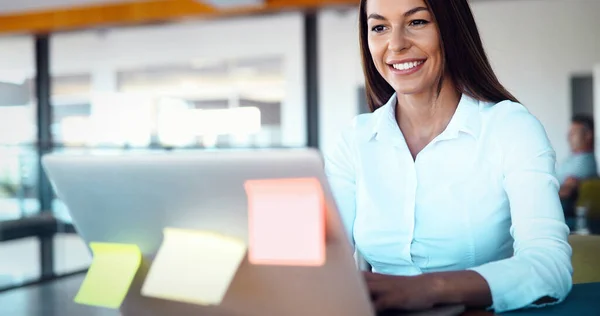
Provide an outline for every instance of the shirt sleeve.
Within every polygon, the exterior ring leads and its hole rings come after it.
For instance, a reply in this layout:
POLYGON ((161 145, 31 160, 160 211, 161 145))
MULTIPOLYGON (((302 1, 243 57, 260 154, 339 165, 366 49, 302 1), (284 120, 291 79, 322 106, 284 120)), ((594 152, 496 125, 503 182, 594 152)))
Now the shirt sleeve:
POLYGON ((351 127, 342 132, 341 136, 333 146, 323 151, 325 171, 326 176, 339 212, 348 237, 354 248, 353 230, 356 212, 356 197, 355 195, 356 189, 353 149, 353 131, 351 127))
POLYGON ((521 105, 514 103, 500 103, 496 107, 507 107, 502 110, 505 114, 495 119, 494 124, 498 127, 492 130, 496 137, 501 155, 504 178, 504 188, 510 203, 512 224, 510 232, 514 240, 514 254, 511 258, 486 264, 472 269, 484 277, 490 287, 493 300, 492 309, 499 313, 523 308, 536 307, 559 303, 565 299, 572 287, 572 269, 571 260, 572 250, 568 242, 569 229, 565 222, 558 193, 559 184, 555 174, 555 155, 542 124, 521 105), (534 304, 542 298, 550 298, 552 302, 544 304, 534 304))

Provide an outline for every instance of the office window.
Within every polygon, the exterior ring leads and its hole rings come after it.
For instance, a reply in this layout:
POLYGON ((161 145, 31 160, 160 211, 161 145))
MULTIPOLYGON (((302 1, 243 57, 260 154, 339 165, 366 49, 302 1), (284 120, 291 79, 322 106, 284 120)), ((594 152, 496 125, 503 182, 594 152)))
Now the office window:
POLYGON ((34 38, 27 36, 0 37, 0 209, 0 259, 0 289, 39 279, 40 274, 39 241, 34 237, 14 238, 22 233, 21 227, 30 218, 40 213, 40 207, 37 190, 38 172, 36 138, 36 100, 34 96, 34 38))
POLYGON ((6 80, 0 83, 0 219, 16 219, 37 213, 40 209, 37 202, 36 189, 37 174, 36 169, 36 150, 34 146, 36 134, 35 115, 35 102, 32 95, 32 79, 21 76, 11 78, 0 78, 6 80))
POLYGON ((143 118, 135 135, 145 136, 147 140, 154 139, 158 146, 175 147, 213 148, 250 147, 278 147, 283 146, 281 138, 281 104, 285 96, 285 79, 283 75, 283 57, 265 57, 240 60, 193 61, 187 64, 160 66, 123 70, 118 73, 118 92, 124 96, 145 96, 147 106, 138 108, 129 114, 143 118))
POLYGON ((40 270, 40 261, 39 240, 35 237, 29 237, 20 239, 0 242, 0 256, 3 258, 10 258, 10 260, 0 260, 0 289, 11 287, 38 280, 41 275, 40 270))
POLYGON ((91 90, 91 78, 90 74, 85 73, 83 74, 64 74, 52 77, 51 91, 52 119, 52 124, 51 129, 53 142, 56 147, 62 147, 71 145, 76 146, 85 145, 85 136, 87 133, 88 120, 91 114, 90 96, 91 90))
MULTIPOLYGON (((51 37, 51 60, 54 152, 77 154, 116 154, 135 151, 192 150, 239 148, 290 147, 302 147, 306 145, 306 134, 303 43, 303 17, 298 12, 270 16, 169 24, 126 28, 113 28, 56 34, 51 37)), ((56 270, 66 272, 89 264, 89 253, 83 242, 70 234, 62 234, 55 239, 56 256, 55 260, 56 270)), ((53 200, 54 215, 68 224, 71 220, 67 207, 58 199, 53 200)))

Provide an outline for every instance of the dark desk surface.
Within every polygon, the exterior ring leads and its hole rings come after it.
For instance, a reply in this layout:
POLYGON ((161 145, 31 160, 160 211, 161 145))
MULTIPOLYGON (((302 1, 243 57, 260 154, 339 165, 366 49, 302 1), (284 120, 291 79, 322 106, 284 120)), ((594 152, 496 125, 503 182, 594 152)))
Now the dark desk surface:
POLYGON ((21 316, 79 316, 83 315, 98 316, 121 316, 118 311, 85 306, 74 303, 73 299, 86 275, 78 275, 39 285, 36 285, 9 291, 0 293, 0 315, 21 316))
MULTIPOLYGON (((50 283, 18 289, 0 294, 0 315, 21 316, 79 316, 83 315, 98 316, 120 316, 119 311, 109 310, 79 305, 73 302, 73 298, 78 290, 85 276, 79 275, 50 283)), ((511 316, 535 316, 539 315, 552 316, 600 316, 600 283, 575 285, 570 295, 563 304, 532 310, 527 310, 503 314, 511 316)), ((469 311, 464 316, 490 316, 494 314, 484 311, 469 311)))
POLYGON ((539 309, 525 310, 510 313, 506 313, 506 315, 515 316, 538 316, 536 315, 561 316, 600 316, 600 283, 592 283, 590 284, 583 284, 575 285, 572 291, 565 301, 561 304, 547 307, 539 309))
MULTIPOLYGON (((593 283, 589 284, 583 284, 575 285, 571 293, 563 303, 536 309, 529 309, 506 313, 500 314, 498 315, 517 316, 590 316, 600 316, 600 283, 593 283)), ((474 311, 466 314, 465 316, 490 316, 494 314, 480 311, 474 311)))

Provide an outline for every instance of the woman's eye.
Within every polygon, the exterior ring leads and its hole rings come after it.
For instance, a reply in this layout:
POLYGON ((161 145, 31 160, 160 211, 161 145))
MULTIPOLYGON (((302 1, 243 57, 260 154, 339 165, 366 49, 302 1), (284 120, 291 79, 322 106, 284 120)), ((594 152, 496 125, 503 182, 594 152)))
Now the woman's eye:
POLYGON ((377 33, 381 32, 385 30, 385 27, 382 25, 377 25, 372 28, 372 31, 377 33))
POLYGON ((429 23, 429 21, 424 20, 420 19, 422 20, 414 20, 409 23, 410 26, 421 26, 425 25, 429 23))

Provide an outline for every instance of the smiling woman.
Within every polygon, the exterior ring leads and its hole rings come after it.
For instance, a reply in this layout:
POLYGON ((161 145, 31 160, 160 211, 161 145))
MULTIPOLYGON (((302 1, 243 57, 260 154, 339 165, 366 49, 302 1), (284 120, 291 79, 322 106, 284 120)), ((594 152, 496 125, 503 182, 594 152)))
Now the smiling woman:
MULTIPOLYGON (((470 89, 469 93, 481 100, 496 102, 507 100, 518 102, 499 82, 494 73, 487 58, 473 17, 467 1, 453 1, 449 3, 435 1, 415 1, 424 5, 411 8, 405 12, 399 12, 401 18, 396 22, 406 23, 408 27, 394 28, 390 24, 395 17, 384 9, 385 3, 381 1, 361 1, 360 30, 360 42, 366 81, 368 102, 371 109, 375 110, 389 99, 399 86, 394 86, 394 80, 387 76, 388 68, 398 70, 397 74, 409 75, 419 70, 428 61, 428 75, 422 79, 429 81, 421 84, 427 85, 434 81, 438 83, 439 90, 445 79, 452 80, 457 89, 470 89), (410 39, 416 47, 415 56, 402 60, 392 60, 385 50, 386 44, 391 36, 390 51, 401 50, 410 39), (366 14, 368 5, 373 12, 388 12, 387 17, 377 13, 366 14), (407 36, 396 36, 399 31, 405 32, 407 36), (458 20, 465 24, 457 24, 458 20)), ((400 85, 405 89, 410 89, 410 83, 404 82, 400 85)))
POLYGON ((368 103, 372 113, 359 115, 345 131, 337 144, 325 153, 326 173, 351 242, 374 269, 365 275, 376 309, 422 309, 441 304, 462 304, 473 307, 489 307, 499 312, 561 302, 571 290, 571 249, 567 241, 569 231, 562 212, 555 173, 555 154, 541 123, 502 86, 489 63, 467 0, 362 0, 360 7, 360 40, 368 103))

